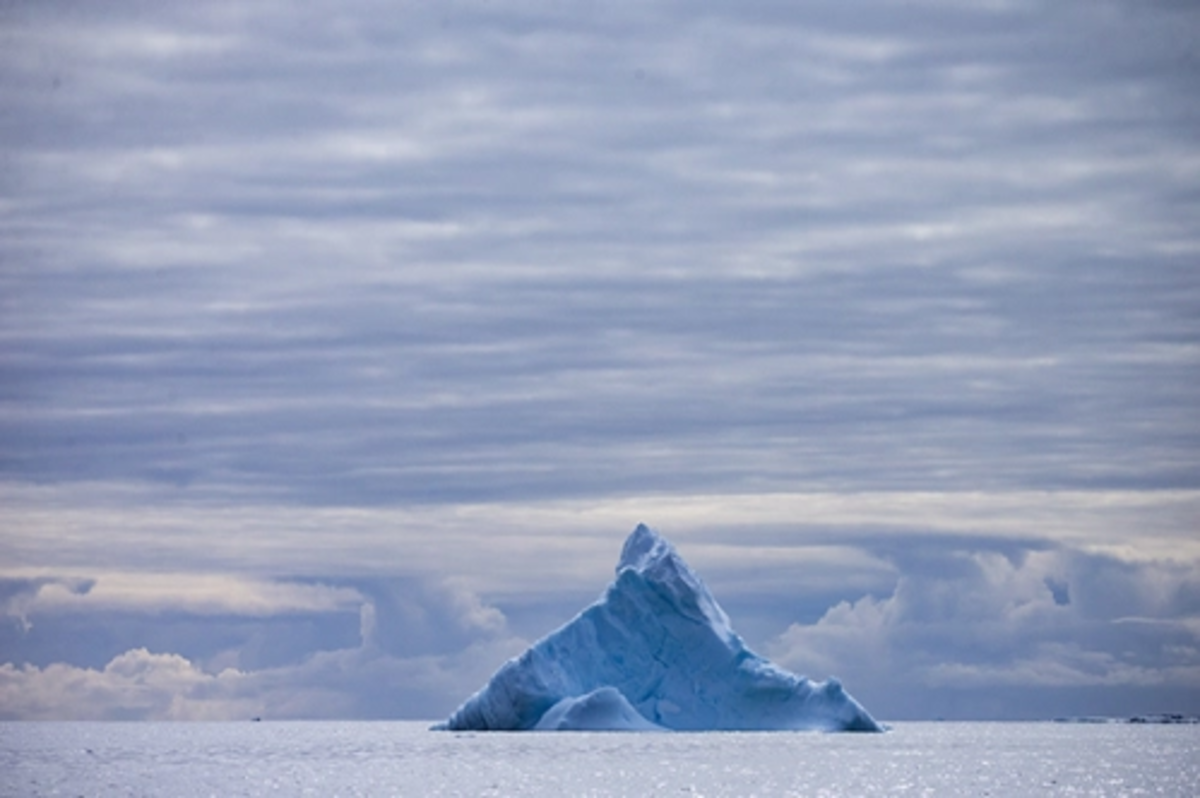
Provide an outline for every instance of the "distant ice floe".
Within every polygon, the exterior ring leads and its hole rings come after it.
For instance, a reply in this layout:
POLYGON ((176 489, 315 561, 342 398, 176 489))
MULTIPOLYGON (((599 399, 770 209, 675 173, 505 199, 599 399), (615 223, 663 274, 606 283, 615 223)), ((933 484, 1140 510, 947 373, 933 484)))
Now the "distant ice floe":
POLYGON ((565 625, 502 666, 485 686, 435 728, 453 730, 779 730, 882 731, 881 725, 833 679, 817 682, 791 674, 749 650, 707 588, 666 539, 645 525, 639 525, 626 541, 616 570, 617 576, 601 598, 565 625))
POLYGON ((1160 713, 1156 714, 1138 715, 1127 717, 1087 716, 1061 717, 1054 720, 1058 723, 1095 724, 1140 724, 1163 725, 1200 725, 1200 716, 1185 715, 1178 713, 1160 713))

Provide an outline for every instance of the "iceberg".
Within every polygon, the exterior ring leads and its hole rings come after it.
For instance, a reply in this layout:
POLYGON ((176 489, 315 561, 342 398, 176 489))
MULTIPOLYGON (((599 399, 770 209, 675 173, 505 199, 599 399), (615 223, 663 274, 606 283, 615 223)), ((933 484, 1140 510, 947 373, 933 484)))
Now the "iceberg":
POLYGON ((437 729, 456 730, 779 730, 882 731, 881 725, 832 678, 820 683, 789 673, 751 651, 732 629, 728 618, 702 581, 665 538, 645 525, 639 525, 625 542, 613 581, 600 598, 576 617, 500 667, 485 686, 469 698, 437 729))
POLYGON ((542 716, 533 729, 539 731, 665 731, 665 728, 647 720, 634 709, 623 695, 613 687, 605 686, 583 696, 564 698, 553 706, 542 716))

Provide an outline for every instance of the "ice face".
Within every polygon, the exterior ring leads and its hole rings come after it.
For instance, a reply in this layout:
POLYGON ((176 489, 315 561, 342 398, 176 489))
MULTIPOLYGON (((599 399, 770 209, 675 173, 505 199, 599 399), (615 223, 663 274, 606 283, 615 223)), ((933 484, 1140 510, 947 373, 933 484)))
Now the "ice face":
POLYGON ((650 724, 674 730, 797 729, 879 731, 881 726, 833 679, 819 683, 785 672, 747 648, 707 588, 666 539, 645 525, 638 526, 624 544, 615 579, 598 601, 502 667, 440 727, 455 730, 526 730, 538 727, 570 728, 585 718, 589 728, 629 728, 622 704, 650 724))
POLYGON ((549 709, 533 728, 539 731, 664 731, 665 729, 645 719, 629 704, 627 699, 615 688, 606 686, 579 697, 564 698, 549 709))

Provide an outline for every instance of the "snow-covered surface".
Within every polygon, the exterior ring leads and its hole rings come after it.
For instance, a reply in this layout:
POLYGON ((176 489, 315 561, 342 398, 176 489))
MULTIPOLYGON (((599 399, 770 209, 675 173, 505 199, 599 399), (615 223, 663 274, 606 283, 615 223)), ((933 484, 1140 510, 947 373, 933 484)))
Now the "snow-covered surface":
POLYGON ((466 701, 440 728, 455 730, 527 730, 537 728, 545 713, 555 710, 553 729, 569 729, 575 716, 587 723, 579 728, 598 729, 605 716, 615 721, 611 729, 631 729, 628 716, 615 710, 567 712, 579 706, 569 702, 608 687, 620 693, 626 705, 651 724, 673 730, 881 730, 872 717, 833 679, 818 683, 784 671, 747 648, 708 589, 665 538, 642 524, 626 540, 618 563, 616 578, 599 600, 518 657, 504 664, 484 687, 466 701))
POLYGON ((424 722, 266 722, 258 723, 0 723, 0 795, 33 798, 45 796, 224 796, 523 796, 533 798, 568 796, 868 796, 872 795, 995 796, 1193 796, 1200 781, 1200 725, 1010 723, 898 723, 885 735, 725 732, 657 734, 570 733, 522 734, 436 733, 424 722))

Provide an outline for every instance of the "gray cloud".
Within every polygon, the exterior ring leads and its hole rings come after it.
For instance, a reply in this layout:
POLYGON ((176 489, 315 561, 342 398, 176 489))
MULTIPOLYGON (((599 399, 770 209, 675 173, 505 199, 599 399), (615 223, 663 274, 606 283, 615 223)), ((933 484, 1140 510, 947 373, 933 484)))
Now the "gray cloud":
MULTIPOLYGON (((440 608, 475 595, 531 635, 604 583, 613 539, 644 519, 690 545, 753 640, 829 635, 835 606, 862 626, 874 610, 963 605, 981 590, 1017 630, 974 658, 935 633, 928 648, 945 685, 1040 683, 1034 674, 1177 668, 1169 657, 1122 661, 1123 645, 1186 651, 1194 610, 1183 598, 1146 615, 1099 612, 1106 594, 1134 608, 1161 582, 1186 595, 1195 571, 1200 313, 1197 255, 1196 11, 1185 3, 1076 2, 739 4, 618 3, 592 8, 458 2, 416 9, 360 0, 323 7, 43 3, 0 10, 0 494, 7 499, 0 549, 9 602, 54 595, 120 619, 120 633, 63 663, 99 673, 117 656, 188 679, 223 650, 254 673, 295 667, 302 656, 350 650, 365 605, 388 642, 374 657, 436 669, 498 630, 445 619, 440 608), (284 584, 295 575, 361 596, 334 611, 200 612, 189 590, 156 596, 164 617, 186 621, 202 642, 186 650, 130 603, 102 603, 112 579, 164 573, 284 584), (1016 594, 1064 625, 1059 649, 1016 621, 1016 594), (70 579, 97 580, 91 592, 70 592, 70 579), (1007 568, 1019 586, 986 581, 1007 568)), ((6 631, 0 660, 53 668, 81 608, 6 631)), ((853 654, 822 642, 821 661, 852 672, 853 654)), ((367 706, 341 696, 331 703, 352 714, 367 706)))
MULTIPOLYGON (((0 629, 0 642, 13 661, 0 665, 0 716, 7 718, 169 719, 233 719, 255 716, 282 718, 347 717, 436 717, 449 712, 461 699, 465 686, 483 681, 497 662, 518 652, 525 642, 511 633, 504 615, 461 586, 428 584, 410 580, 368 580, 354 589, 340 588, 360 599, 349 613, 344 606, 279 606, 266 618, 199 612, 166 611, 149 601, 138 611, 118 612, 80 602, 34 610, 22 608, 30 622, 25 629, 0 629)), ((274 585, 294 596, 302 581, 274 585)), ((46 584, 61 584, 68 580, 46 580, 46 584)), ((246 607, 254 615, 263 608, 246 607)))
POLYGON ((922 569, 904 569, 889 595, 870 595, 834 606, 816 623, 794 624, 767 648, 781 661, 799 670, 821 675, 836 665, 864 698, 891 717, 971 716, 984 702, 968 693, 1023 686, 1039 693, 1039 701, 1014 701, 1002 715, 1009 717, 1044 717, 1058 713, 1070 714, 1081 690, 1103 686, 1113 691, 1106 701, 1089 695, 1097 714, 1120 713, 1132 695, 1153 688, 1175 691, 1175 701, 1191 705, 1200 686, 1200 649, 1195 645, 1198 617, 1196 567, 1163 561, 1132 563, 1071 550, 1027 550, 1017 559, 982 549, 966 550, 917 541, 914 549, 925 549, 922 569), (1062 695, 1047 695, 1044 688, 1058 688, 1062 695))
POLYGON ((346 718, 388 719, 399 716, 435 719, 453 708, 460 683, 482 682, 489 674, 479 664, 517 654, 519 643, 478 641, 452 657, 396 658, 361 648, 319 652, 298 665, 242 671, 229 668, 216 673, 207 672, 179 654, 154 653, 142 648, 121 653, 100 668, 84 668, 57 662, 44 668, 28 665, 0 664, 0 717, 7 719, 57 719, 65 717, 94 720, 227 720, 257 717, 281 719, 346 718))

